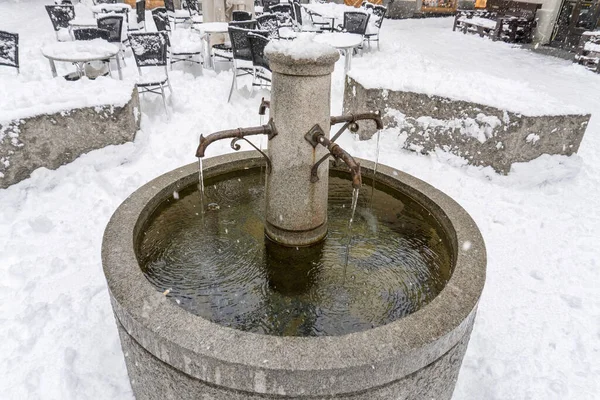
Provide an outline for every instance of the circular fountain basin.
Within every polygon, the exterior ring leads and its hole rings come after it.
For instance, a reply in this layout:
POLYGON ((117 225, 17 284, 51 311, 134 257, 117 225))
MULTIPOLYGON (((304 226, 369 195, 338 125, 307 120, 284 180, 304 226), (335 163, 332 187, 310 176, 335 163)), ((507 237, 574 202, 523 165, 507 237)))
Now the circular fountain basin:
MULTIPOLYGON (((347 398, 358 399, 425 398, 450 399, 474 321, 477 304, 485 280, 485 245, 473 220, 457 203, 425 182, 385 166, 378 166, 373 204, 385 204, 384 210, 394 210, 395 198, 405 214, 422 219, 414 230, 426 234, 426 251, 395 249, 394 237, 408 234, 397 226, 383 223, 377 226, 384 251, 360 247, 369 240, 354 242, 356 252, 351 244, 349 262, 345 264, 344 218, 336 222, 335 215, 350 215, 331 192, 351 191, 350 183, 343 181, 344 167, 331 166, 329 237, 321 245, 308 249, 287 249, 268 244, 244 256, 244 245, 253 248, 264 241, 259 218, 251 212, 261 200, 259 170, 265 161, 256 152, 243 152, 205 160, 205 177, 220 195, 219 206, 225 209, 196 215, 197 199, 192 190, 199 182, 196 163, 165 174, 137 190, 116 211, 106 229, 102 250, 103 264, 132 387, 137 399, 167 398, 248 399, 281 398, 347 398), (387 260, 416 259, 417 263, 395 262, 400 266, 381 265, 387 260), (414 270, 413 275, 399 277, 393 269, 414 270), (379 295, 383 293, 401 293, 403 301, 379 295), (198 247, 176 244, 198 238, 198 247), (381 268, 373 269, 364 259, 376 259, 381 268), (305 260, 286 270, 290 258, 305 260), (179 225, 170 223, 188 214, 188 220, 179 225), (226 222, 239 219, 238 231, 226 222), (210 269, 223 257, 223 268, 210 269), (237 188, 237 180, 251 182, 237 188), (213 229, 220 234, 204 235, 213 229), (413 283, 420 288, 411 291, 413 283)), ((365 196, 372 194, 367 186, 373 180, 372 163, 361 159, 365 196)), ((353 227, 355 236, 370 235, 359 225, 353 227)), ((377 207, 371 207, 372 217, 381 220, 377 207)))

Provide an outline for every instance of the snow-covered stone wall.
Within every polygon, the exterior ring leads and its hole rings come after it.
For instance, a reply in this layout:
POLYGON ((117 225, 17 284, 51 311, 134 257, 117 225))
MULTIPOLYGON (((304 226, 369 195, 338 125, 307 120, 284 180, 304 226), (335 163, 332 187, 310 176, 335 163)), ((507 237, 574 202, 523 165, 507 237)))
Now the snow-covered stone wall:
MULTIPOLYGON (((395 90, 379 89, 367 89, 352 78, 347 78, 344 99, 344 113, 355 113, 379 110, 383 111, 383 122, 386 127, 397 127, 405 140, 405 148, 425 153, 440 149, 462 157, 471 165, 490 166, 499 173, 508 174, 513 163, 530 161, 539 157, 543 154, 571 155, 577 152, 590 118, 590 114, 540 115, 530 116, 489 106, 439 96, 395 90)), ((368 139, 375 133, 375 126, 365 123, 360 125, 359 135, 361 139, 368 139)))
POLYGON ((28 178, 35 169, 42 167, 54 169, 71 162, 84 153, 111 145, 121 144, 133 140, 140 124, 139 101, 137 90, 130 85, 129 101, 123 102, 121 96, 113 103, 83 107, 75 107, 61 111, 35 115, 0 121, 0 188, 5 188, 28 178))

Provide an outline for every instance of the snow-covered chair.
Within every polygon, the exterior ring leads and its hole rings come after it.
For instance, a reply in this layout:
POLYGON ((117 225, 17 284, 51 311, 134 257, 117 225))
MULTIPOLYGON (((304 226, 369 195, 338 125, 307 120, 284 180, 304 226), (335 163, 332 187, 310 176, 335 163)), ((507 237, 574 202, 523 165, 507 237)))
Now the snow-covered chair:
MULTIPOLYGON (((100 39, 108 41, 110 36, 110 32, 104 29, 94 28, 77 28, 72 31, 75 41, 86 41, 100 39)), ((99 76, 110 75, 112 76, 112 72, 110 68, 110 60, 107 59, 102 61, 94 61, 86 63, 84 67, 85 75, 89 78, 94 78, 99 76)))
POLYGON ((75 9, 73 5, 64 5, 46 5, 45 7, 53 26, 58 41, 70 41, 71 39, 69 28, 69 22, 75 18, 75 9))
POLYGON ((270 14, 264 14, 256 18, 258 29, 269 32, 268 37, 269 40, 276 39, 280 39, 279 32, 279 28, 278 19, 276 15, 270 14))
POLYGON ((298 1, 293 1, 292 6, 293 4, 293 12, 294 20, 293 18, 294 26, 294 30, 302 32, 322 32, 322 29, 318 27, 309 24, 305 24, 305 21, 303 17, 303 9, 298 1))
POLYGON ((241 10, 236 10, 232 11, 232 21, 248 21, 252 20, 252 16, 249 12, 241 10))
POLYGON ((128 40, 127 36, 124 35, 124 19, 123 15, 113 14, 107 14, 109 15, 102 16, 97 19, 97 27, 100 29, 107 30, 109 34, 108 42, 118 44, 123 62, 125 66, 124 49, 124 45, 128 40))
POLYGON ((141 94, 148 92, 161 95, 166 114, 168 115, 164 86, 168 86, 172 96, 172 90, 168 74, 168 37, 166 32, 147 32, 143 33, 133 33, 129 34, 129 39, 134 58, 138 67, 139 77, 136 86, 141 94), (143 68, 146 72, 141 72, 143 68))
POLYGON ((168 19, 165 13, 153 13, 153 17, 157 31, 164 33, 167 38, 168 52, 171 66, 178 62, 190 62, 202 65, 203 61, 204 46, 201 34, 197 30, 189 29, 175 31, 171 31, 168 19))
POLYGON ((174 2, 173 0, 165 0, 164 3, 170 21, 173 21, 173 26, 175 30, 178 23, 185 23, 191 21, 191 16, 188 10, 179 9, 175 9, 174 2))
POLYGON ((7 66, 16 68, 18 74, 20 72, 19 67, 19 35, 15 33, 0 31, 0 66, 7 66))
POLYGON ((384 19, 387 12, 387 8, 383 6, 376 5, 371 8, 372 15, 377 18, 373 24, 368 24, 367 29, 364 36, 370 50, 371 46, 371 42, 376 40, 378 50, 380 50, 380 46, 379 44, 380 40, 379 36, 381 27, 384 19))
POLYGON ((255 69, 253 65, 253 59, 250 40, 249 37, 249 33, 253 32, 257 34, 267 36, 269 32, 263 31, 253 31, 249 29, 238 28, 230 25, 228 30, 231 42, 233 58, 233 78, 228 98, 228 102, 230 101, 234 88, 237 88, 237 79, 240 77, 249 75, 253 77, 255 76, 255 69))
POLYGON ((128 27, 128 31, 139 31, 143 30, 146 31, 145 16, 146 0, 138 0, 136 3, 135 18, 136 16, 135 23, 130 21, 128 27))
POLYGON ((252 85, 260 87, 270 87, 271 81, 271 71, 268 60, 264 55, 264 50, 269 41, 263 34, 258 34, 254 32, 249 32, 248 37, 250 45, 254 70, 253 81, 252 85))
POLYGON ((279 27, 293 27, 293 16, 292 5, 286 3, 281 5, 281 4, 276 4, 269 7, 269 13, 276 15, 278 19, 279 27))

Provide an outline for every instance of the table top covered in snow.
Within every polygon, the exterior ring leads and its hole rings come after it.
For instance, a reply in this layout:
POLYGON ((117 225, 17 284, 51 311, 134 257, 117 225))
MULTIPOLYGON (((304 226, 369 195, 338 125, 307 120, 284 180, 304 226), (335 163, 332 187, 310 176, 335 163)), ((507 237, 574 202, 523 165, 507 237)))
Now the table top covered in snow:
POLYGON ((228 32, 228 28, 229 26, 227 22, 207 22, 194 27, 198 30, 202 32, 209 33, 224 33, 228 32))
POLYGON ((133 9, 127 4, 122 3, 119 3, 115 4, 102 4, 90 6, 93 13, 99 13, 103 12, 102 10, 112 11, 117 10, 122 10, 124 9, 129 10, 133 9))
POLYGON ((313 40, 319 43, 324 43, 339 49, 344 49, 353 48, 359 46, 363 41, 362 35, 349 33, 339 32, 333 32, 329 33, 324 33, 316 35, 313 40))
POLYGON ((94 18, 90 17, 84 18, 86 17, 75 17, 75 18, 70 21, 69 20, 69 25, 73 27, 96 27, 97 25, 97 20, 94 18))
POLYGON ((495 20, 487 19, 488 18, 476 17, 468 18, 465 16, 458 18, 458 22, 463 22, 486 28, 493 29, 496 27, 497 23, 495 20))
POLYGON ((79 62, 101 60, 115 56, 119 52, 119 48, 113 44, 101 39, 93 39, 95 40, 85 41, 59 42, 50 44, 45 46, 41 49, 42 53, 45 57, 56 61, 79 62))

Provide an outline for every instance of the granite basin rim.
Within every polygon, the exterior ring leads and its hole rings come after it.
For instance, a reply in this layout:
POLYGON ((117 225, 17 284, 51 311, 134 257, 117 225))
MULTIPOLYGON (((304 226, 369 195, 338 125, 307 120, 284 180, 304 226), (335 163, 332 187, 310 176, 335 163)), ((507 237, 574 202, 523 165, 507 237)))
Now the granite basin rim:
MULTIPOLYGON (((310 380, 313 373, 319 373, 332 381, 327 388, 315 387, 313 392, 294 393, 295 387, 284 387, 287 395, 322 395, 354 392, 395 381, 430 364, 454 347, 470 329, 485 280, 486 253, 483 239, 474 222, 464 209, 443 193, 416 178, 382 165, 378 165, 377 178, 412 197, 433 213, 445 229, 455 230, 455 236, 450 237, 455 257, 454 271, 447 285, 434 300, 415 313, 386 325, 366 331, 331 337, 277 337, 246 332, 222 326, 192 314, 170 301, 147 280, 140 269, 135 253, 136 239, 148 217, 157 206, 174 192, 198 181, 197 163, 193 163, 164 174, 140 188, 121 204, 112 217, 105 231, 102 248, 102 260, 115 315, 129 335, 160 360, 192 376, 210 383, 238 390, 253 391, 255 386, 248 373, 261 373, 269 379, 284 375, 301 386, 310 380), (227 372, 227 380, 201 371, 200 365, 215 367, 227 372), (338 379, 341 374, 352 379, 338 379)), ((227 171, 260 166, 264 162, 256 151, 228 154, 204 160, 205 177, 218 175, 227 171)), ((357 160, 367 174, 374 164, 366 160, 357 160)), ((266 387, 264 393, 278 394, 266 387)))

